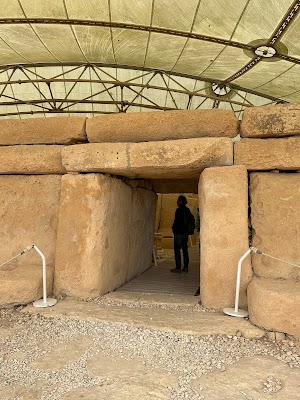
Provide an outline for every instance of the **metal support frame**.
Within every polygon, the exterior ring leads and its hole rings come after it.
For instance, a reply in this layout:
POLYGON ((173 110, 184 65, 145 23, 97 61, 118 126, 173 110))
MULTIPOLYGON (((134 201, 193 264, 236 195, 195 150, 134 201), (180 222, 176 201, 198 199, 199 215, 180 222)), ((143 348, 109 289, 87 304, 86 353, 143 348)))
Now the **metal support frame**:
MULTIPOLYGON (((23 66, 16 66, 0 70, 0 106, 6 107, 6 112, 0 113, 0 117, 6 116, 42 114, 75 114, 82 113, 94 115, 99 114, 127 112, 131 107, 165 111, 166 110, 210 108, 222 108, 222 104, 229 103, 235 113, 239 114, 247 107, 255 105, 247 99, 248 92, 239 90, 230 85, 230 96, 217 96, 210 89, 211 83, 200 79, 194 80, 195 84, 200 81, 200 89, 190 90, 174 75, 161 71, 146 71, 142 69, 136 72, 136 76, 128 80, 120 80, 117 76, 120 68, 106 68, 93 64, 81 64, 73 67, 65 68, 61 64, 59 73, 49 75, 47 68, 23 66), (154 100, 148 90, 167 94, 164 96, 158 96, 154 100), (18 88, 19 84, 26 85, 29 89, 18 94, 18 88), (57 96, 60 87, 60 93, 63 82, 65 90, 62 96, 57 96), (80 90, 81 84, 85 85, 85 90, 80 90), (28 93, 32 93, 32 98, 28 100, 28 93), (86 87, 90 92, 87 96, 86 87), (107 105, 112 106, 108 110, 107 105), (177 102, 180 97, 180 104, 177 102)), ((261 98, 265 97, 265 104, 277 103, 280 99, 257 95, 261 98)))

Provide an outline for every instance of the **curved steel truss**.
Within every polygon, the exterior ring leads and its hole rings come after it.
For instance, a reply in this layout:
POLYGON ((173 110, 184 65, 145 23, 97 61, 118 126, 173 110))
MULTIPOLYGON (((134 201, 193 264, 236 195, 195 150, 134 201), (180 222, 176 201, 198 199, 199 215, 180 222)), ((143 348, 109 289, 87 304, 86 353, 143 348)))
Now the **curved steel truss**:
POLYGON ((269 104, 281 102, 280 100, 271 96, 263 96, 257 93, 243 89, 231 84, 226 85, 208 80, 180 76, 162 71, 139 69, 118 68, 94 64, 63 65, 50 66, 12 66, 4 68, 0 71, 0 117, 25 116, 37 114, 81 114, 90 115, 136 111, 212 108, 228 108, 233 110, 239 118, 244 108, 259 104, 269 104), (128 72, 132 78, 128 79, 128 72), (123 74, 126 79, 121 78, 123 74))

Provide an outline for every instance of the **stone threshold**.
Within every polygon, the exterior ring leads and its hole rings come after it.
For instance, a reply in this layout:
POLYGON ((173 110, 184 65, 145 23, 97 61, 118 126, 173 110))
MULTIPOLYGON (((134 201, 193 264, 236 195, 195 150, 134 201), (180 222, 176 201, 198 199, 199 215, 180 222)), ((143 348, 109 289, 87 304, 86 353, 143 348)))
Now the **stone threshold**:
POLYGON ((71 299, 66 299, 59 301, 53 308, 35 308, 32 306, 25 307, 22 312, 40 315, 47 318, 57 318, 64 319, 69 318, 77 320, 99 323, 108 323, 118 325, 126 325, 159 331, 176 333, 197 336, 222 335, 234 336, 237 335, 249 339, 260 339, 265 335, 265 331, 252 325, 248 320, 235 318, 226 316, 220 313, 208 313, 204 311, 190 311, 174 310, 159 308, 149 308, 118 306, 99 305, 93 302, 87 302, 71 299))

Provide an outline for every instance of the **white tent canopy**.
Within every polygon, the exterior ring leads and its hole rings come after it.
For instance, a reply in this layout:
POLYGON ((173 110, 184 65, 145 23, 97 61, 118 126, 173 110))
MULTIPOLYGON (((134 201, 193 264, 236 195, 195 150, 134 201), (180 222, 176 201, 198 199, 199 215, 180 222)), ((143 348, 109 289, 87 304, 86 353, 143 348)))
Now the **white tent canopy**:
POLYGON ((51 0, 2 0, 0 12, 0 49, 1 55, 0 78, 0 117, 18 117, 81 114, 90 115, 118 112, 217 107, 233 109, 239 116, 245 107, 280 102, 296 102, 300 100, 300 82, 299 78, 300 58, 300 1, 282 0, 185 0, 51 0))

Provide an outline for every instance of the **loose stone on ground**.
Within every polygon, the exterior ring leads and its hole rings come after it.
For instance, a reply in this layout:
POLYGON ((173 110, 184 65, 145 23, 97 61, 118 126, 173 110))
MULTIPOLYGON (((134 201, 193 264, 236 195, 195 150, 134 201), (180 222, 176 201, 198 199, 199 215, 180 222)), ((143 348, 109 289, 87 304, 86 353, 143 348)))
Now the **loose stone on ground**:
MULTIPOLYGON (((141 326, 105 319, 87 318, 91 310, 90 303, 81 302, 86 308, 86 319, 76 317, 76 307, 73 302, 75 314, 70 318, 70 308, 63 306, 67 301, 61 301, 59 314, 56 307, 48 310, 47 318, 38 314, 20 312, 13 310, 0 310, 0 331, 10 329, 9 334, 0 335, 0 398, 19 400, 39 399, 43 400, 112 399, 203 400, 226 399, 239 400, 251 395, 253 400, 261 399, 273 392, 274 399, 296 399, 299 391, 300 365, 299 349, 296 342, 289 341, 273 342, 262 340, 245 339, 240 335, 214 335, 210 334, 201 336, 177 331, 156 330, 147 325, 141 326), (230 397, 223 397, 230 393, 230 397), (279 391, 279 382, 282 387, 279 391)), ((198 310, 190 313, 199 317, 198 324, 202 323, 200 316, 207 313, 198 310)), ((187 322, 182 311, 176 310, 184 326, 187 322)), ((98 307, 99 317, 105 308, 93 303, 91 307, 98 307)), ((115 306, 106 306, 110 314, 115 306)), ((122 306, 123 314, 127 314, 128 308, 122 306)), ((138 314, 144 309, 139 306, 136 310, 138 314)), ((167 314, 171 310, 161 310, 167 314)), ((215 317, 214 313, 207 316, 215 317)))

